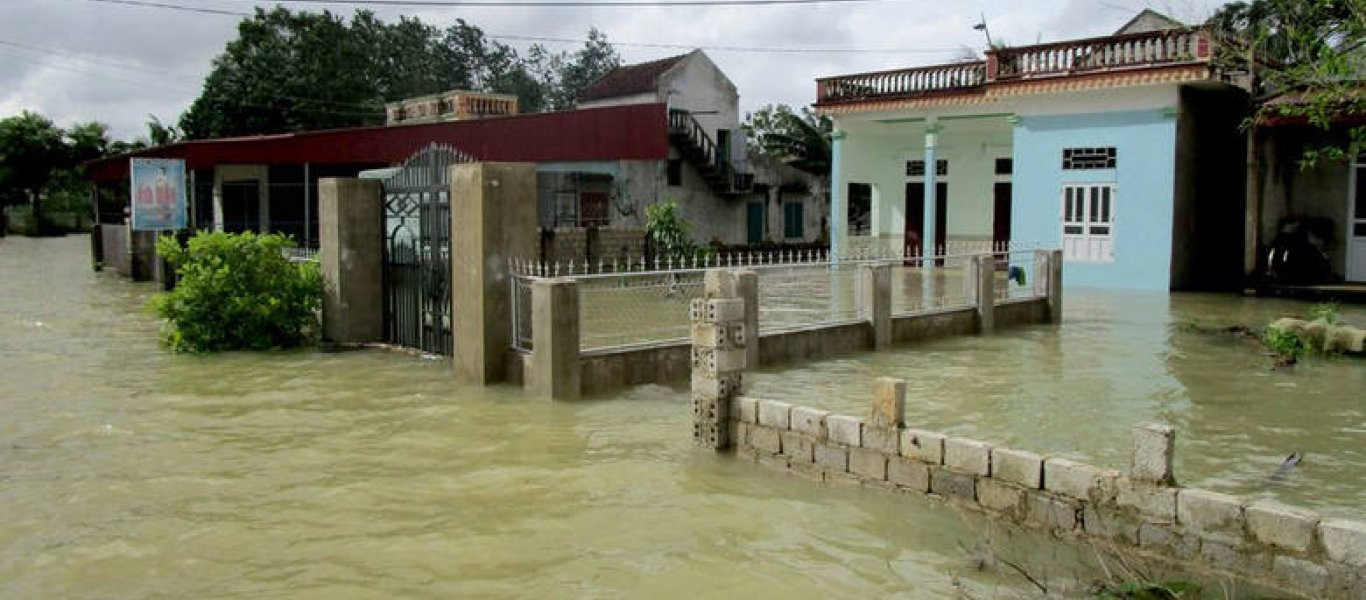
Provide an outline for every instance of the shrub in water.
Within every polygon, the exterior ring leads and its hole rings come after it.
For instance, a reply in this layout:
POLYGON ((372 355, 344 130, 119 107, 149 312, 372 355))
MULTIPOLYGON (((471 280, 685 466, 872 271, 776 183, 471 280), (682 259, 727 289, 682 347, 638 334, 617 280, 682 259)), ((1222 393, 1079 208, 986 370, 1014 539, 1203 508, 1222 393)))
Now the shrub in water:
POLYGON ((258 350, 296 346, 310 340, 316 328, 316 312, 322 303, 322 279, 317 263, 293 263, 284 254, 284 250, 295 245, 290 237, 274 234, 201 232, 182 246, 171 236, 162 237, 157 243, 157 252, 175 267, 178 279, 175 290, 154 296, 150 304, 154 312, 168 321, 162 339, 172 349, 179 352, 205 352, 242 349, 258 350))

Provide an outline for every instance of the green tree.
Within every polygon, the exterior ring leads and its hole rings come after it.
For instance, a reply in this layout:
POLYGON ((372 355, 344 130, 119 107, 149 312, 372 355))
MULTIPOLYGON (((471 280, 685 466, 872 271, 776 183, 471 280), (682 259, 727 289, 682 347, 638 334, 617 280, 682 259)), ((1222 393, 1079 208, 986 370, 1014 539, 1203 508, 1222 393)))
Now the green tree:
POLYGON ((0 206, 25 203, 32 207, 33 220, 42 229, 42 199, 54 171, 68 167, 71 162, 71 153, 65 142, 63 131, 54 125, 52 121, 36 113, 24 111, 20 115, 0 120, 0 206))
MULTIPOLYGON (((1305 117, 1311 125, 1327 132, 1341 116, 1366 113, 1366 96, 1362 92, 1362 81, 1366 68, 1366 3, 1361 0, 1254 0, 1250 2, 1233 2, 1221 8, 1207 23, 1219 40, 1216 62, 1225 70, 1246 71, 1251 79, 1250 88, 1257 102, 1255 118, 1286 116, 1305 117)), ((1306 152, 1302 162, 1308 166, 1320 159, 1338 160, 1345 158, 1353 145, 1366 143, 1366 126, 1347 127, 1346 136, 1306 152)))
POLYGON ((646 234, 649 247, 655 259, 692 257, 696 249, 691 238, 691 224, 678 213, 678 205, 673 199, 646 207, 646 234))
POLYGON ((554 109, 561 110, 572 108, 580 93, 607 73, 621 66, 621 58, 610 43, 605 33, 595 28, 590 28, 585 45, 572 55, 562 57, 557 70, 557 84, 551 95, 551 104, 554 109))
POLYGON ((522 58, 514 49, 488 38, 481 29, 462 20, 443 30, 409 17, 388 24, 366 11, 357 11, 349 22, 332 13, 295 12, 279 7, 268 11, 261 8, 238 25, 238 35, 215 60, 201 94, 179 120, 179 132, 189 139, 372 125, 383 122, 383 103, 453 89, 466 89, 518 94, 524 112, 568 108, 579 91, 621 62, 602 32, 590 29, 588 42, 576 54, 551 53, 536 44, 522 58))
POLYGON ((745 133, 748 147, 753 152, 775 158, 792 167, 819 176, 828 177, 830 173, 832 121, 828 117, 817 115, 804 107, 800 115, 784 104, 770 104, 748 114, 742 127, 745 133))

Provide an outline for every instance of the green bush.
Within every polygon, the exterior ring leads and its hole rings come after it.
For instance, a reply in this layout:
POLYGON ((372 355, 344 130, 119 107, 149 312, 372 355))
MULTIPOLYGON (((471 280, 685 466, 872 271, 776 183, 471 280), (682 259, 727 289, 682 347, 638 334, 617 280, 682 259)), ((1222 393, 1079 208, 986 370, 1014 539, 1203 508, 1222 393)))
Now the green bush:
POLYGON ((651 205, 646 208, 647 224, 647 238, 656 258, 678 258, 691 257, 696 253, 690 234, 691 226, 688 221, 678 214, 678 205, 673 199, 662 203, 651 205))
POLYGON ((1295 332, 1272 327, 1266 330, 1263 340, 1266 346, 1277 355, 1286 358, 1298 358, 1306 353, 1306 347, 1304 342, 1295 332))
POLYGON ((287 236, 272 234, 201 232, 182 246, 172 237, 166 236, 157 241, 157 252, 175 267, 178 281, 173 291, 156 295, 149 303, 153 311, 169 321, 163 333, 163 342, 176 352, 206 352, 230 350, 259 350, 297 346, 311 340, 316 330, 317 314, 322 302, 322 280, 318 265, 310 262, 294 263, 284 256, 283 250, 294 246, 293 240, 287 236))

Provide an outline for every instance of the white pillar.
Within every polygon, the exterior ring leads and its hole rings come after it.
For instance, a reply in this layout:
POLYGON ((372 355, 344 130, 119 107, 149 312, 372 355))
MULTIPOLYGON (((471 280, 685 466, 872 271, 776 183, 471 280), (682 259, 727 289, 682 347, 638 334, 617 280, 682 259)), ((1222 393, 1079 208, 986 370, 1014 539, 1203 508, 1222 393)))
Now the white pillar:
POLYGON ((303 166, 303 195, 304 201, 303 212, 304 216, 303 235, 303 248, 311 248, 311 229, 310 227, 311 215, 310 203, 311 199, 311 193, 309 184, 310 174, 310 164, 306 162, 303 166))
MULTIPOLYGON (((930 118, 927 122, 925 137, 925 169, 923 198, 924 200, 922 238, 922 255, 933 256, 938 252, 935 242, 937 236, 936 225, 937 172, 936 150, 940 131, 940 127, 935 118, 930 118)), ((932 262, 925 265, 931 266, 932 262)))
POLYGON ((220 166, 214 166, 214 177, 212 195, 212 203, 213 213, 212 217, 213 231, 222 233, 225 229, 224 221, 223 190, 222 186, 223 182, 222 170, 220 166))
POLYGON ((831 149, 831 170, 830 217, 829 221, 830 231, 830 260, 838 260, 846 245, 847 229, 846 221, 847 215, 847 199, 843 190, 844 182, 841 171, 841 153, 844 139, 847 135, 845 131, 836 130, 831 133, 832 144, 831 149))
POLYGON ((259 217, 259 226, 258 233, 264 234, 270 231, 270 222, 269 211, 270 207, 269 192, 268 166, 257 166, 258 205, 259 217))

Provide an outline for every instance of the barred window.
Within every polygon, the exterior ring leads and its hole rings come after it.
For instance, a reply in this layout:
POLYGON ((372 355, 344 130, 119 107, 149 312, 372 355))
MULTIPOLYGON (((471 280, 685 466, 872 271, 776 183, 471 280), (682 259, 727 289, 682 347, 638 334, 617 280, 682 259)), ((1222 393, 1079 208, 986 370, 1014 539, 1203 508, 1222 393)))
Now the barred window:
POLYGON ((1067 148, 1063 150, 1062 165, 1063 170, 1079 170, 1112 169, 1116 167, 1117 158, 1116 147, 1097 147, 1095 148, 1067 148))
POLYGON ((848 225, 848 235, 855 236, 866 236, 871 234, 871 210, 872 190, 870 184, 850 182, 848 186, 848 205, 847 209, 848 225))
POLYGON ((994 173, 997 175, 1009 175, 1013 173, 1013 158, 997 158, 995 161, 995 166, 994 173))
MULTIPOLYGON (((923 177, 925 174, 925 160, 912 160, 906 162, 906 175, 912 177, 923 177)), ((936 176, 948 176, 948 161, 945 159, 940 159, 936 161, 936 176)))

